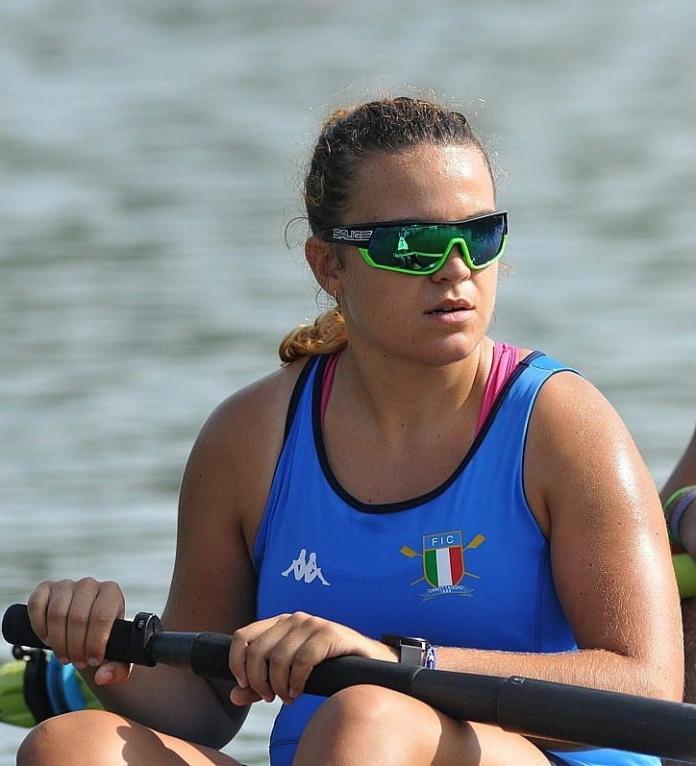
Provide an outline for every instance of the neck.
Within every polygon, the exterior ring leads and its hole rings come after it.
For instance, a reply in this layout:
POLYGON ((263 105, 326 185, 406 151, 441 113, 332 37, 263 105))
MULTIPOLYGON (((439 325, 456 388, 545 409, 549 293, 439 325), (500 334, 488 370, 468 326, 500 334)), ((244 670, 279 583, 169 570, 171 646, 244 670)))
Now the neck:
POLYGON ((461 416, 471 417, 475 422, 478 416, 491 363, 493 342, 485 337, 466 358, 444 365, 429 365, 399 358, 392 358, 349 345, 341 356, 336 383, 337 393, 346 408, 354 413, 364 413, 383 435, 403 434, 415 429, 425 422, 431 426, 438 421, 444 424, 454 423, 455 415, 460 422, 461 416))

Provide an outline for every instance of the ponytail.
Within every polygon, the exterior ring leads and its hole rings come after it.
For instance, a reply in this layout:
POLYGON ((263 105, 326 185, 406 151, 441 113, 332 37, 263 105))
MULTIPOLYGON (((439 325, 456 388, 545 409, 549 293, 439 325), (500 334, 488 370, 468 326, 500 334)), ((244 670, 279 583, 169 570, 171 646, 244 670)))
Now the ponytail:
POLYGON ((287 334, 280 343, 279 350, 279 355, 283 364, 289 364, 304 356, 323 354, 331 354, 342 350, 347 344, 347 338, 344 319, 339 309, 332 308, 319 315, 311 325, 300 325, 287 334))

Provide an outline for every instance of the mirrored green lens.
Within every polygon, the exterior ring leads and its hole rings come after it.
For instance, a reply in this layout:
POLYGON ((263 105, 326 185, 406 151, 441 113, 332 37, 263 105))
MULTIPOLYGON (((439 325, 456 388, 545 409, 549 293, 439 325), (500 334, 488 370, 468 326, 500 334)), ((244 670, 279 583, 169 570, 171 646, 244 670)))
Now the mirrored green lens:
POLYGON ((503 246, 506 228, 504 215, 496 215, 462 224, 420 224, 393 226, 381 226, 375 229, 369 243, 368 254, 375 266, 413 273, 429 274, 437 271, 442 266, 453 240, 464 240, 468 254, 467 264, 474 268, 482 268, 497 258, 503 246))
POLYGON ((415 225, 394 227, 388 226, 379 228, 374 231, 368 247, 368 252, 376 265, 416 272, 427 272, 437 267, 444 253, 442 246, 443 238, 437 235, 438 226, 421 226, 415 225))
POLYGON ((468 230, 464 227, 463 238, 466 242, 471 260, 476 267, 482 267, 493 261, 500 253, 503 243, 506 230, 504 216, 494 216, 489 219, 472 223, 468 230))

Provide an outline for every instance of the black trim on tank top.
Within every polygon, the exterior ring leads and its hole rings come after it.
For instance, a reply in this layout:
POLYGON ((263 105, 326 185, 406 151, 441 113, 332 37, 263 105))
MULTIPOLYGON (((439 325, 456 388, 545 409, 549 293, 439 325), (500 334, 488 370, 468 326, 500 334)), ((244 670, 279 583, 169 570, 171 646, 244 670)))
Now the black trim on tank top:
POLYGON ((283 439, 283 447, 286 442, 294 421, 295 416, 299 401, 307 379, 312 369, 317 364, 317 357, 313 356, 307 361, 302 369, 294 386, 288 406, 283 439))
POLYGON ((433 500, 447 490, 458 478, 473 458, 489 430, 511 387, 532 361, 544 355, 540 351, 534 351, 518 363, 496 398, 494 404, 476 438, 460 464, 448 478, 439 486, 423 495, 396 502, 380 504, 363 503, 345 490, 334 475, 328 460, 321 427, 321 395, 326 361, 322 359, 314 381, 312 395, 312 423, 315 447, 321 468, 327 481, 337 495, 356 510, 366 513, 392 513, 411 509, 433 500))

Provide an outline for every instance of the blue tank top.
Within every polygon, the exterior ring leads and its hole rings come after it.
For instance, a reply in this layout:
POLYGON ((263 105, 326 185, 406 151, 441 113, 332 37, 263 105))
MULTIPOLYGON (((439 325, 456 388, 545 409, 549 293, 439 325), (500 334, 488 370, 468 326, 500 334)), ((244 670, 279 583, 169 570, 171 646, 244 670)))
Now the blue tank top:
MULTIPOLYGON (((531 411, 542 384, 556 372, 569 369, 536 352, 520 363, 508 380, 468 453, 448 480, 427 494, 401 502, 378 505, 364 504, 345 491, 334 477, 323 445, 320 417, 321 383, 327 357, 312 358, 304 367, 290 402, 286 434, 253 552, 258 576, 257 617, 261 619, 284 612, 305 611, 349 626, 377 640, 385 633, 424 636, 434 644, 523 652, 562 652, 578 648, 553 584, 548 543, 527 503, 523 483, 524 448, 531 411)), ((276 719, 270 743, 271 766, 290 766, 299 736, 323 698, 305 694, 290 705, 284 705, 276 719)), ((658 766, 660 760, 611 750, 592 750, 552 754, 558 763, 591 766, 623 765, 658 766)))

